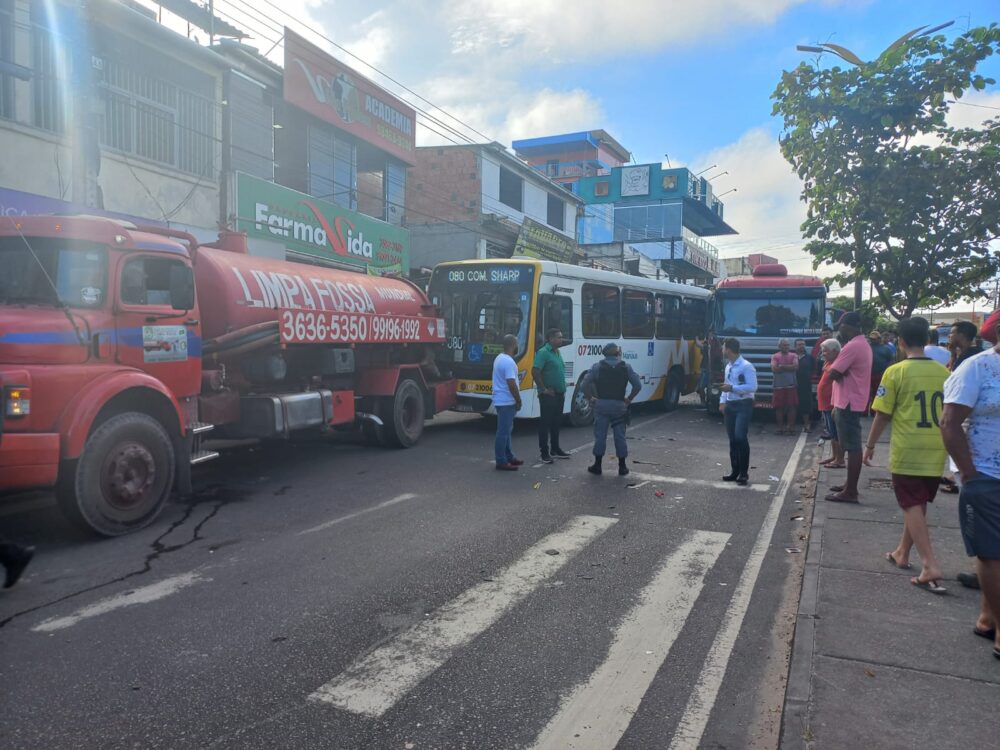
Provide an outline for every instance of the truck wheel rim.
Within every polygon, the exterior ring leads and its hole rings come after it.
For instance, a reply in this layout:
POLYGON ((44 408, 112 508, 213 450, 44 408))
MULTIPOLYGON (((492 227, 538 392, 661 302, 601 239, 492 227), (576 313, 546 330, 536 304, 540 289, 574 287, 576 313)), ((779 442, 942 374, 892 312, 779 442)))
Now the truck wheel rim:
POLYGON ((102 473, 102 488, 104 496, 110 504, 119 509, 130 510, 140 503, 155 481, 156 473, 155 461, 150 451, 143 445, 134 443, 121 446, 110 454, 105 462, 105 469, 102 473))

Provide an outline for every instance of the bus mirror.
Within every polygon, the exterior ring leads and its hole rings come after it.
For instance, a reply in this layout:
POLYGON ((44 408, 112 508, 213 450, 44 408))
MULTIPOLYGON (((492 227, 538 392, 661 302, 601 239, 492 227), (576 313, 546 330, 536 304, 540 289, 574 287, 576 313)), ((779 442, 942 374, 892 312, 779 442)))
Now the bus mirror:
POLYGON ((193 271, 191 267, 177 264, 171 266, 170 271, 169 287, 171 307, 175 310, 189 311, 194 307, 195 291, 193 271))

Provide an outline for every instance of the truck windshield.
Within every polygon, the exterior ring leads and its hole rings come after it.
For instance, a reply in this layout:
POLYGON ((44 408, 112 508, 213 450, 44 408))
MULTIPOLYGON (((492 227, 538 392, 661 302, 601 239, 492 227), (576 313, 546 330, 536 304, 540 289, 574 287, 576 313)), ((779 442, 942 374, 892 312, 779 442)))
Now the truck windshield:
POLYGON ((715 318, 715 328, 718 335, 735 336, 778 336, 818 334, 823 324, 824 310, 824 300, 820 297, 801 298, 760 296, 738 297, 720 294, 716 297, 715 318))
POLYGON ((519 354, 526 352, 533 291, 534 267, 526 264, 497 265, 446 266, 435 269, 429 288, 431 300, 439 306, 446 325, 447 366, 459 377, 486 378, 490 376, 494 359, 502 350, 502 340, 507 333, 517 336, 519 354))
POLYGON ((106 252, 100 244, 59 238, 9 237, 0 237, 0 304, 36 303, 56 305, 60 303, 72 307, 98 307, 106 300, 107 272, 106 252))

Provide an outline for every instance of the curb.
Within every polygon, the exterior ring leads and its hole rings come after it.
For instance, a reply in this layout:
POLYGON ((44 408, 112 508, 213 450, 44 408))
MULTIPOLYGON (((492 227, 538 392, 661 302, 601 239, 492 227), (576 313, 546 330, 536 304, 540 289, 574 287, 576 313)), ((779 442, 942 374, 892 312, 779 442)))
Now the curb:
POLYGON ((813 510, 798 608, 796 616, 779 743, 779 748, 809 748, 811 740, 808 724, 811 692, 811 678, 815 640, 815 625, 818 600, 819 574, 827 506, 818 500, 819 473, 818 462, 822 455, 822 450, 816 458, 817 477, 813 487, 813 510))

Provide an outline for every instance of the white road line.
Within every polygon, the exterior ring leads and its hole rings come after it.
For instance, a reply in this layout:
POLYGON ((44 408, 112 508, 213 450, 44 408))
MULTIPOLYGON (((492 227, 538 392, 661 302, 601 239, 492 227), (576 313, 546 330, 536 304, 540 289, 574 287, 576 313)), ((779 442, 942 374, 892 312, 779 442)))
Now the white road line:
POLYGON ((469 643, 568 562, 575 554, 617 522, 614 518, 599 516, 577 516, 558 531, 537 542, 516 562, 494 575, 492 580, 479 583, 444 605, 421 622, 394 637, 388 642, 354 661, 343 673, 308 696, 309 700, 325 702, 354 713, 377 717, 385 713, 403 696, 448 660, 457 649, 469 643))
POLYGON ((788 489, 793 483, 796 469, 808 435, 803 433, 799 438, 782 474, 778 490, 773 499, 722 621, 718 634, 713 642, 670 745, 670 750, 696 750, 699 746, 723 681, 729 661, 743 622, 788 489))
POLYGON ((164 598, 198 582, 210 580, 192 572, 175 576, 131 591, 113 596, 82 608, 68 616, 48 619, 32 628, 35 632, 52 632, 70 627, 85 619, 105 614, 114 610, 135 605, 150 603, 164 598))
POLYGON ((403 493, 389 500, 377 504, 318 525, 300 532, 299 535, 307 534, 325 529, 353 519, 417 497, 415 493, 403 493))
POLYGON ((766 492, 771 488, 769 484, 751 484, 744 486, 738 485, 734 482, 711 481, 678 477, 672 477, 634 471, 629 475, 635 478, 646 480, 656 483, 675 484, 683 485, 687 484, 710 487, 724 490, 766 492))
POLYGON ((725 548, 731 534, 718 532, 694 531, 665 561, 650 584, 642 592, 639 602, 626 616, 618 628, 606 659, 592 674, 586 683, 576 688, 562 703, 560 709, 534 742, 533 750, 612 750, 623 736, 635 712, 684 625, 703 587, 705 577, 725 548))

